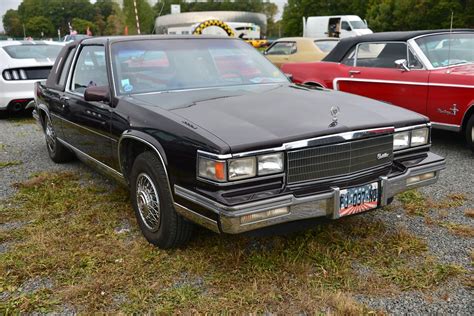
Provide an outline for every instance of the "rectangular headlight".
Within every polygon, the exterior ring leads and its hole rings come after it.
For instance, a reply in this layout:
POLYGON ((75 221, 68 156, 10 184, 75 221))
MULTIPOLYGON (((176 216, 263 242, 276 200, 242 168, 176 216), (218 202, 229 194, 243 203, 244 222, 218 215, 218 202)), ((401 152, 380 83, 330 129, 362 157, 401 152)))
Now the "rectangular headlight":
POLYGON ((230 181, 244 179, 254 177, 256 176, 256 157, 247 157, 245 158, 232 159, 228 161, 228 178, 230 181))
POLYGON ((200 177, 212 180, 221 182, 226 181, 226 162, 205 157, 198 157, 198 173, 200 177))
POLYGON ((399 132, 394 134, 394 138, 393 149, 396 150, 404 149, 409 147, 410 143, 410 132, 408 131, 404 131, 406 132, 399 132))
POLYGON ((412 130, 411 135, 411 146, 413 147, 428 144, 429 140, 429 129, 427 128, 420 128, 418 129, 412 130))
POLYGON ((261 155, 257 157, 258 161, 258 175, 266 175, 270 174, 279 173, 283 171, 283 153, 281 152, 279 153, 261 155))

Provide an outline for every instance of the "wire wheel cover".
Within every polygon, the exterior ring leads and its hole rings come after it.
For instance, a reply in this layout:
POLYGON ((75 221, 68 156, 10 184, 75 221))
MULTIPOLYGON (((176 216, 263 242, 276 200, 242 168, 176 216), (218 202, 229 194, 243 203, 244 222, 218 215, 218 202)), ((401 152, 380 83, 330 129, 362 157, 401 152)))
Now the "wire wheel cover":
POLYGON ((136 199, 139 212, 142 220, 146 227, 151 231, 156 231, 160 228, 161 217, 160 202, 158 192, 153 181, 148 175, 144 173, 140 173, 137 178, 136 183, 136 199))

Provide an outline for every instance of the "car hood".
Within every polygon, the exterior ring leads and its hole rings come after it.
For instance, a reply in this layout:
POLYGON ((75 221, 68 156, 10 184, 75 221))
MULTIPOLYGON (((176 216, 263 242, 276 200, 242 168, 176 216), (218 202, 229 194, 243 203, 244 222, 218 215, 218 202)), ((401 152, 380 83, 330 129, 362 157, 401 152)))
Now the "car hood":
POLYGON ((286 142, 325 135, 369 128, 393 126, 399 127, 427 122, 427 118, 411 111, 370 99, 331 90, 312 90, 292 85, 261 85, 242 87, 207 89, 188 91, 136 95, 131 98, 149 108, 154 108, 158 105, 180 116, 193 125, 197 125, 218 137, 230 146, 232 153, 280 145, 286 142), (331 109, 339 108, 337 116, 337 125, 330 127, 333 120, 331 109))

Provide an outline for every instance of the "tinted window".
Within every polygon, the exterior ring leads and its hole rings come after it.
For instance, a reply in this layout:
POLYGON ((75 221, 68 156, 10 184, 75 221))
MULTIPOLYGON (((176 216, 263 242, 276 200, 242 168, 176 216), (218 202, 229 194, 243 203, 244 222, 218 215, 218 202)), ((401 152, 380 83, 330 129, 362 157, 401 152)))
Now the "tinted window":
POLYGON ((271 55, 290 55, 296 53, 297 49, 296 48, 296 43, 294 42, 277 42, 266 51, 266 54, 271 55))
POLYGON ((288 82, 287 78, 259 52, 246 43, 240 40, 214 39, 188 39, 184 40, 159 40, 131 41, 119 42, 112 45, 112 54, 113 70, 116 86, 116 91, 120 94, 128 94, 196 88, 219 87, 238 85, 249 85, 265 83, 288 82))
POLYGON ((73 57, 76 50, 75 48, 70 50, 65 61, 63 62, 62 66, 62 70, 59 77, 58 81, 58 85, 64 87, 72 60, 73 57))
POLYGON ((398 68, 394 61, 401 59, 407 59, 407 47, 405 43, 363 43, 359 45, 357 52, 356 66, 363 67, 391 68, 398 68))
POLYGON ((342 21, 341 25, 341 29, 348 31, 351 31, 352 30, 348 22, 344 21, 342 21))
POLYGON ((315 41, 314 43, 322 52, 327 53, 328 53, 337 45, 338 41, 315 41))
POLYGON ((355 55, 356 49, 355 47, 349 51, 345 56, 341 62, 343 64, 350 66, 354 66, 355 59, 355 55))
POLYGON ((357 20, 353 20, 355 21, 350 21, 350 25, 351 24, 353 29, 366 29, 368 28, 366 24, 365 23, 365 22, 357 20))
POLYGON ((83 94, 86 88, 92 86, 107 86, 108 82, 105 61, 105 51, 103 46, 85 46, 81 50, 75 66, 74 74, 71 86, 71 90, 83 94))
POLYGON ((22 44, 20 45, 15 45, 7 46, 3 47, 3 48, 11 58, 18 59, 27 59, 31 58, 38 59, 49 58, 54 60, 58 55, 63 46, 57 45, 53 45, 43 44, 45 45, 37 44, 22 44))

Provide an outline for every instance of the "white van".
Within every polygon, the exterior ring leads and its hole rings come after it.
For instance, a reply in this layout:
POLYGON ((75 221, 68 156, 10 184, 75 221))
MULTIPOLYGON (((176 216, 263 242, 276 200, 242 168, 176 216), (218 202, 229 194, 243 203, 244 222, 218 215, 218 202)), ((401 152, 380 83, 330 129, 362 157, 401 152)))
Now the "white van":
POLYGON ((303 17, 303 37, 315 37, 319 38, 324 37, 331 37, 342 38, 374 33, 367 27, 367 23, 358 16, 352 15, 343 15, 339 16, 314 16, 306 18, 303 17))

